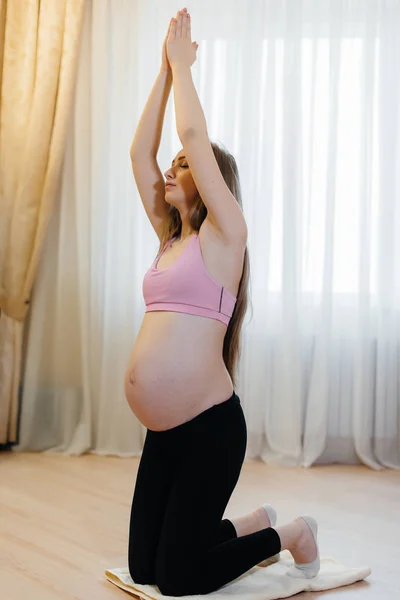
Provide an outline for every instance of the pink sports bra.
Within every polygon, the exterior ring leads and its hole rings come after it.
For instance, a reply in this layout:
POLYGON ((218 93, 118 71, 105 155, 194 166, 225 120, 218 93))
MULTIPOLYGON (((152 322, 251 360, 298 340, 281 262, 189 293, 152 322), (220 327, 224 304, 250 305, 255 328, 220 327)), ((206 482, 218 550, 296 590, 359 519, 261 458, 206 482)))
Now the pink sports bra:
POLYGON ((234 310, 237 298, 217 282, 209 273, 204 263, 201 251, 198 234, 197 232, 188 243, 183 251, 171 266, 160 270, 156 268, 160 257, 177 236, 175 236, 168 242, 157 256, 152 265, 146 273, 143 282, 143 295, 146 306, 146 312, 155 311, 170 311, 191 314, 216 319, 228 325, 234 310))

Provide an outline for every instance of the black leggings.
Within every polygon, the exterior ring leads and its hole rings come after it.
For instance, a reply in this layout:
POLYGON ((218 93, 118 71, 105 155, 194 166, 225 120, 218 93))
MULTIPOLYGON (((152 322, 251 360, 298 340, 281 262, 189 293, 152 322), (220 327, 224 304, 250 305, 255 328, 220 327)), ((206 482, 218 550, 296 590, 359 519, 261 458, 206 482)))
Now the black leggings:
POLYGON ((245 455, 247 440, 247 428, 239 397, 234 393, 229 399, 204 411, 189 421, 166 431, 147 431, 145 442, 138 470, 131 511, 128 562, 130 574, 135 583, 156 585, 163 595, 178 596, 210 593, 239 577, 254 566, 282 550, 280 539, 275 529, 269 528, 238 538, 233 523, 222 517, 239 477, 245 455))

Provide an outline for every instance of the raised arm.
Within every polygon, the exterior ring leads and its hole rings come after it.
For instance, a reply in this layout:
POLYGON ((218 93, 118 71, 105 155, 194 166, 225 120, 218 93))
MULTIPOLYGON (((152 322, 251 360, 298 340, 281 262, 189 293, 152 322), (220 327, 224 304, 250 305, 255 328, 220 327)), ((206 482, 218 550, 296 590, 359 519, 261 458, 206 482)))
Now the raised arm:
POLYGON ((172 72, 165 49, 168 32, 163 45, 161 67, 146 104, 137 127, 133 141, 130 148, 130 154, 133 172, 137 187, 146 213, 157 235, 161 239, 163 221, 168 215, 169 206, 165 200, 165 184, 164 177, 160 169, 156 158, 160 143, 166 107, 172 85, 172 72))

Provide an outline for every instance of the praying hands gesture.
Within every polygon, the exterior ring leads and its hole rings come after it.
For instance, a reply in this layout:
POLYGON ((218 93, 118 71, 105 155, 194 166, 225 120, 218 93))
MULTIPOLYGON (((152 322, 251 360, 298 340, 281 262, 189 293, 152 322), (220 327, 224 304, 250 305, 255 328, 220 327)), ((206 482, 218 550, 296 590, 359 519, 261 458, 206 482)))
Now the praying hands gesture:
POLYGON ((191 42, 191 20, 186 8, 178 11, 176 17, 171 19, 166 37, 163 44, 162 61, 162 69, 171 72, 173 67, 180 65, 191 67, 196 59, 196 53, 199 46, 196 42, 191 42))

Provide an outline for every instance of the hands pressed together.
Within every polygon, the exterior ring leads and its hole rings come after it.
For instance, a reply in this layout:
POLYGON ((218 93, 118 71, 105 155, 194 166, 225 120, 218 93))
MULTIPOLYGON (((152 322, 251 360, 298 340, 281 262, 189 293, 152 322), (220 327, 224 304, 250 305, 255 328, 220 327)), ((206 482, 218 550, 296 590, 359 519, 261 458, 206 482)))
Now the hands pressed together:
POLYGON ((191 42, 191 19, 185 8, 178 11, 176 17, 171 19, 166 37, 163 44, 162 57, 162 64, 161 69, 172 73, 172 68, 181 65, 189 67, 195 62, 197 50, 199 46, 196 42, 191 42))

